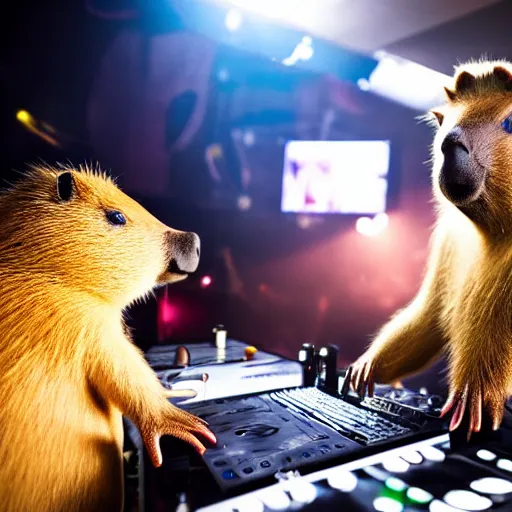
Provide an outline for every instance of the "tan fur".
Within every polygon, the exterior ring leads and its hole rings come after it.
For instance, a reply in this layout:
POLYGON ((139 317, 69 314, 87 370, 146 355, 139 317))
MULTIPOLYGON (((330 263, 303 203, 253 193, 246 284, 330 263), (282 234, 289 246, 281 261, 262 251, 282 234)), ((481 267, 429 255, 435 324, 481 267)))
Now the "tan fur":
POLYGON ((198 432, 212 438, 202 423, 169 403, 164 390, 136 347, 131 343, 123 323, 122 310, 130 303, 148 293, 154 286, 184 278, 166 271, 170 254, 165 242, 166 233, 180 234, 158 221, 99 172, 86 169, 72 172, 77 196, 66 203, 59 202, 56 193, 56 178, 64 169, 36 167, 22 181, 0 197, 0 283, 0 508, 1 512, 44 511, 121 511, 123 504, 122 454, 123 436, 121 414, 131 418, 138 426, 155 464, 159 464, 158 441, 160 435, 169 433, 193 443, 192 432, 198 432), (110 226, 105 219, 105 209, 121 210, 129 221, 124 227, 110 226))
POLYGON ((461 399, 474 414, 473 431, 480 430, 478 411, 480 401, 491 417, 495 428, 501 423, 503 404, 512 383, 512 136, 501 127, 501 122, 512 114, 511 64, 502 61, 463 64, 456 69, 453 86, 447 89, 447 103, 434 111, 433 122, 438 128, 433 145, 432 183, 437 210, 437 221, 432 237, 427 272, 419 292, 410 305, 395 315, 382 329, 368 349, 353 366, 353 386, 360 391, 374 380, 387 383, 416 373, 432 363, 444 352, 448 355, 450 400, 461 399), (479 163, 487 172, 482 193, 474 203, 461 207, 454 206, 441 192, 438 179, 443 160, 441 145, 446 135, 456 124, 461 128, 465 139, 479 163))

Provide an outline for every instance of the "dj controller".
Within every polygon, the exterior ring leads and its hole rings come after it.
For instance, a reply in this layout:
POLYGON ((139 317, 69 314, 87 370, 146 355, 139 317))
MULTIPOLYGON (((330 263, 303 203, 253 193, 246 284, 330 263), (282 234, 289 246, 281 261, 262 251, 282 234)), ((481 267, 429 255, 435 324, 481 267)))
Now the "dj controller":
POLYGON ((152 347, 146 354, 146 358, 164 386, 170 389, 193 389, 197 394, 191 401, 196 401, 289 387, 301 385, 303 380, 302 366, 299 362, 286 359, 270 353, 258 350, 244 343, 227 338, 226 331, 219 325, 215 330, 215 341, 198 342, 178 345, 165 345, 152 347))
POLYGON ((319 349, 304 344, 297 363, 261 352, 257 359, 283 370, 285 375, 260 377, 261 389, 255 390, 256 384, 242 388, 243 367, 256 359, 255 351, 244 343, 226 340, 226 363, 210 360, 217 343, 203 343, 177 346, 159 347, 146 355, 154 367, 157 353, 170 353, 171 368, 155 368, 163 383, 175 388, 167 370, 176 369, 177 357, 185 360, 189 372, 210 372, 212 368, 224 367, 222 381, 232 381, 229 393, 221 396, 225 388, 219 387, 190 400, 175 403, 207 421, 219 441, 201 457, 186 444, 169 437, 161 438, 163 465, 155 469, 142 449, 139 464, 139 510, 151 511, 158 510, 217 512, 269 512, 275 510, 325 511, 329 510, 399 512, 405 511, 456 512, 463 510, 512 510, 512 416, 506 411, 503 426, 494 433, 487 427, 469 443, 461 433, 448 433, 448 421, 438 417, 445 398, 427 392, 376 385, 373 397, 360 397, 348 389, 345 371, 336 369, 337 349, 331 346, 319 349), (300 383, 296 381, 296 363, 300 369, 300 383))
POLYGON ((416 512, 428 510, 432 512, 449 512, 495 510, 512 511, 512 464, 510 446, 504 447, 498 436, 494 441, 489 441, 486 448, 471 447, 458 451, 452 451, 449 435, 445 434, 343 464, 335 465, 325 470, 302 476, 296 471, 278 475, 276 484, 199 509, 202 512, 264 512, 274 510, 326 511, 345 511, 416 512))

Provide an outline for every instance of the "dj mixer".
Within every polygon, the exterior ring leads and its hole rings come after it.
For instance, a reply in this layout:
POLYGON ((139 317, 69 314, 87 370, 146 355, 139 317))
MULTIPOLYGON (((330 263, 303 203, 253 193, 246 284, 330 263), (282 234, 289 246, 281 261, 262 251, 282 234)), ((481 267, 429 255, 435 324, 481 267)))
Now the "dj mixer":
POLYGON ((206 341, 169 345, 154 346, 146 352, 145 356, 149 364, 153 368, 163 385, 170 389, 192 389, 198 394, 188 402, 252 393, 265 390, 278 389, 303 385, 303 370, 300 363, 257 349, 239 341, 225 338, 225 330, 217 329, 214 341, 206 341))
MULTIPOLYGON (((395 390, 386 386, 376 386, 374 397, 362 399, 350 393, 343 397, 327 388, 313 386, 292 388, 185 404, 180 406, 207 421, 218 441, 216 446, 208 448, 201 459, 186 446, 170 438, 162 438, 163 464, 158 470, 151 467, 148 460, 144 460, 146 485, 144 491, 144 510, 175 510, 181 499, 191 511, 214 505, 231 497, 239 497, 256 489, 264 489, 275 482, 279 475, 296 472, 303 475, 381 453, 391 449, 434 437, 447 432, 447 423, 438 417, 440 400, 433 400, 430 395, 403 390, 398 397, 395 390)), ((214 510, 236 510, 232 508, 218 508, 214 510)))
POLYGON ((204 462, 222 491, 243 487, 256 480, 272 478, 278 471, 308 467, 334 460, 348 460, 365 452, 378 450, 382 445, 429 432, 442 430, 442 422, 433 416, 429 420, 424 413, 419 413, 418 422, 401 414, 402 408, 394 413, 384 412, 385 404, 378 396, 365 403, 360 403, 343 400, 315 387, 282 390, 237 398, 221 399, 184 406, 186 410, 206 420, 218 439, 217 446, 208 450, 204 456, 204 462))
POLYGON ((505 448, 498 435, 494 442, 489 440, 485 449, 472 446, 460 451, 453 451, 450 446, 449 434, 445 434, 344 464, 337 465, 325 470, 302 476, 296 472, 282 473, 275 484, 213 505, 200 508, 200 512, 263 512, 281 510, 308 511, 339 511, 418 512, 422 511, 441 512, 480 511, 487 510, 512 511, 512 463, 510 445, 505 448))
POLYGON ((217 512, 269 512, 274 510, 327 511, 331 510, 397 512, 405 511, 456 512, 463 510, 512 510, 512 415, 507 414, 502 428, 496 432, 485 430, 468 444, 460 433, 448 433, 448 421, 438 417, 445 398, 427 392, 376 385, 373 397, 361 397, 348 390, 346 372, 335 370, 336 350, 329 346, 318 350, 306 344, 299 355, 304 384, 212 399, 181 402, 180 406, 207 421, 218 439, 217 446, 209 446, 202 458, 184 443, 169 437, 161 438, 163 465, 159 468, 152 467, 146 455, 141 458, 142 478, 139 510, 162 510, 217 512))

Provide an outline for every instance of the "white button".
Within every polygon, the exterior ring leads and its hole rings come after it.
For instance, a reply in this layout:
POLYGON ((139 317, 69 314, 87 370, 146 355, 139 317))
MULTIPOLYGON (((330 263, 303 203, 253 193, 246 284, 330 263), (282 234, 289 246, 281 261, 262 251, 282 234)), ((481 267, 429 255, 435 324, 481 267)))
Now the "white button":
POLYGON ((317 490, 315 486, 307 481, 302 481, 300 480, 296 482, 290 482, 286 487, 291 496, 294 501, 305 504, 308 504, 314 501, 317 495, 317 490))
POLYGON ((401 473, 406 472, 409 468, 409 463, 399 457, 391 457, 382 463, 385 469, 390 472, 401 473))
POLYGON ((416 451, 412 450, 400 453, 400 455, 403 459, 412 464, 419 464, 423 461, 423 457, 416 451))
POLYGON ((374 500, 373 504, 376 511, 381 512, 401 512, 403 509, 403 504, 395 500, 388 497, 382 496, 384 497, 379 497, 374 500))
POLYGON ((410 487, 407 491, 406 496, 411 500, 417 503, 424 504, 428 503, 433 499, 433 495, 422 489, 417 487, 410 487))
POLYGON ((331 487, 346 493, 350 493, 356 488, 357 484, 357 477, 353 473, 346 471, 340 470, 330 472, 328 479, 328 483, 331 487))
POLYGON ((449 505, 442 501, 438 500, 435 500, 430 503, 429 510, 431 512, 460 512, 460 508, 455 508, 449 505))
POLYGON ((386 487, 387 487, 393 491, 397 492, 401 492, 405 490, 407 488, 407 484, 401 480, 395 477, 390 477, 386 479, 385 483, 386 487))
POLYGON ((263 502, 265 506, 272 510, 286 510, 290 505, 290 500, 288 496, 284 491, 280 490, 274 490, 270 491, 265 491, 257 497, 263 502))
POLYGON ((438 449, 432 446, 425 446, 420 449, 420 453, 428 460, 435 462, 440 462, 444 461, 446 457, 445 453, 438 449))
POLYGON ((488 450, 482 449, 477 452, 477 457, 485 461, 492 461, 496 458, 496 454, 493 453, 488 450))
POLYGON ((259 500, 253 497, 247 497, 241 498, 235 502, 234 510, 238 512, 264 512, 264 504, 259 500))
POLYGON ((506 494, 512 492, 512 483, 506 480, 500 478, 490 477, 479 479, 472 482, 471 481, 470 488, 483 494, 506 494))
POLYGON ((468 511, 480 511, 488 509, 492 506, 492 501, 485 497, 480 496, 477 494, 470 491, 460 490, 453 490, 455 491, 450 491, 444 496, 444 500, 449 504, 457 508, 468 511))
POLYGON ((497 463, 497 467, 505 471, 512 472, 512 461, 508 459, 499 459, 497 463))

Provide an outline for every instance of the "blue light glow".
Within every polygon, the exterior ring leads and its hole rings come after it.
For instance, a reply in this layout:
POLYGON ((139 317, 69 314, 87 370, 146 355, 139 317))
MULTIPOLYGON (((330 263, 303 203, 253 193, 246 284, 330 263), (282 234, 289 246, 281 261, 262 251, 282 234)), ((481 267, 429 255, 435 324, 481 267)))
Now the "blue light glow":
POLYGON ((238 10, 234 9, 230 9, 227 13, 225 19, 225 26, 229 31, 233 32, 238 30, 242 24, 243 18, 241 14, 238 10))
POLYGON ((300 61, 305 61, 309 60, 313 56, 314 52, 312 45, 312 39, 308 36, 304 36, 294 49, 291 55, 283 60, 282 63, 286 66, 291 66, 295 64, 300 61))

